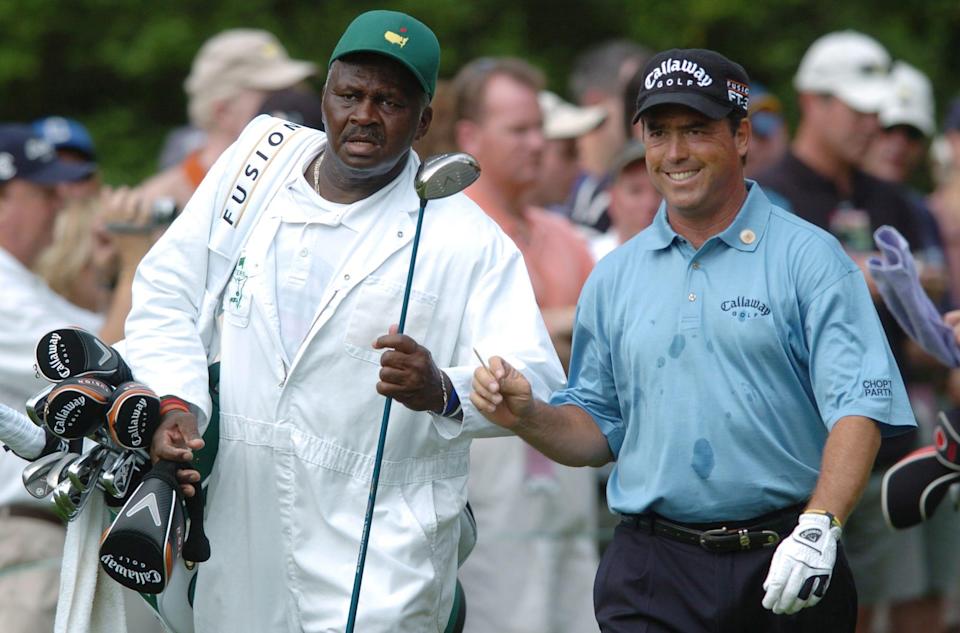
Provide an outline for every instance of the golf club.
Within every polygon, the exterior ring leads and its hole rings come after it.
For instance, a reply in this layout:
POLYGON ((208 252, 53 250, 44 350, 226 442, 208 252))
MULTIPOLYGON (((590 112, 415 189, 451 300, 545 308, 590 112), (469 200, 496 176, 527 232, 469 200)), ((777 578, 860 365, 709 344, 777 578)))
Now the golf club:
POLYGON ((66 470, 67 477, 73 483, 75 488, 81 492, 85 491, 90 487, 95 486, 99 478, 100 471, 102 470, 111 451, 101 445, 95 445, 79 459, 69 465, 66 470), (95 472, 96 476, 92 476, 95 472))
POLYGON ((87 376, 99 378, 114 387, 131 380, 132 374, 129 368, 117 352, 94 335, 79 328, 70 327, 51 331, 40 338, 36 347, 36 369, 50 382, 59 382, 67 379, 87 376))
MULTIPOLYGON (((475 158, 468 154, 456 152, 437 155, 425 159, 419 168, 414 181, 414 188, 420 199, 420 204, 415 235, 412 244, 412 249, 397 333, 403 334, 425 209, 429 200, 442 198, 458 193, 477 180, 480 174, 480 167, 475 158)), ((355 624, 358 602, 379 480, 391 407, 393 399, 387 396, 384 406, 374 463, 357 564, 346 629, 346 633, 353 633, 355 624)))
POLYGON ((100 478, 100 484, 107 494, 116 499, 123 499, 130 489, 130 484, 137 469, 141 469, 144 464, 149 463, 148 459, 135 452, 125 451, 114 458, 106 464, 100 478))
POLYGON ((101 447, 95 447, 65 468, 66 475, 53 490, 52 497, 56 511, 67 521, 71 521, 77 517, 85 506, 91 494, 96 488, 96 482, 103 467, 104 461, 109 451, 101 447), (79 471, 71 477, 71 468, 79 471))
POLYGON ((26 401, 26 411, 28 416, 33 423, 40 427, 44 427, 44 420, 47 398, 49 394, 56 385, 50 384, 41 391, 26 401))
POLYGON ((22 471, 22 479, 25 487, 29 494, 38 499, 42 499, 51 493, 54 488, 48 484, 48 475, 50 471, 58 462, 62 460, 67 453, 64 451, 59 451, 42 457, 28 464, 22 471))

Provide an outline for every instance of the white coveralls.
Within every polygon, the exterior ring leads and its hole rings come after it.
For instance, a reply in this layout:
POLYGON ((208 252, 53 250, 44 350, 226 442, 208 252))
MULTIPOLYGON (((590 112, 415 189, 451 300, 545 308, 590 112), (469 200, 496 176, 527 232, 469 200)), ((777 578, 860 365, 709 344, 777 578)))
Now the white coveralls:
MULTIPOLYGON (((370 233, 362 235, 317 306, 314 323, 290 367, 284 361, 277 312, 273 263, 265 257, 288 194, 281 185, 258 216, 249 208, 238 222, 257 221, 222 297, 211 291, 209 243, 213 244, 226 216, 237 222, 240 214, 221 211, 229 189, 243 171, 250 173, 253 148, 277 120, 259 116, 213 168, 179 218, 141 264, 134 287, 134 308, 127 323, 127 358, 138 377, 162 394, 178 394, 209 414, 205 367, 220 347, 221 371, 219 452, 208 490, 206 525, 213 557, 200 566, 194 608, 197 633, 226 631, 317 632, 344 631, 384 400, 376 391, 380 353, 371 343, 398 320, 419 202, 412 185, 418 162, 414 154, 383 204, 382 219, 370 233), (208 335, 215 306, 223 309, 221 332, 208 335)), ((499 434, 468 402, 476 348, 486 355, 499 354, 521 367, 542 399, 563 382, 563 374, 538 311, 522 258, 515 246, 475 204, 461 194, 427 205, 405 331, 432 352, 434 360, 451 377, 463 404, 463 424, 395 405, 391 416, 355 630, 367 633, 443 631, 450 613, 455 585, 459 514, 466 501, 469 444, 472 437, 499 434)), ((272 178, 297 179, 325 143, 325 135, 301 128, 312 140, 297 147, 294 159, 272 178)))

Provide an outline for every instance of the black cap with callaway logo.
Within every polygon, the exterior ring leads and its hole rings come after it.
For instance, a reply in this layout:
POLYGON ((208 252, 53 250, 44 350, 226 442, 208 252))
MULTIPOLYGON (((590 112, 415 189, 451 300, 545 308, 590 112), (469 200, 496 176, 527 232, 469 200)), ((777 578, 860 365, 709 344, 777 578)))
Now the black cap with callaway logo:
POLYGON ((672 49, 657 54, 647 63, 643 73, 643 81, 637 102, 637 111, 632 122, 637 122, 645 111, 655 106, 665 104, 678 104, 692 108, 713 119, 721 119, 735 111, 746 117, 749 103, 749 78, 743 67, 714 51, 705 49, 672 49))

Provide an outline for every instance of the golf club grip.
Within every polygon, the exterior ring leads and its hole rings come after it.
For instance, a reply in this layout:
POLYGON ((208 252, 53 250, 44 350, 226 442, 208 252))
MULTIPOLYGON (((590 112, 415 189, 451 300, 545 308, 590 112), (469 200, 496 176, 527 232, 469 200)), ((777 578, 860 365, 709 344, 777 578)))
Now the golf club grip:
POLYGON ((211 552, 209 541, 205 534, 203 523, 203 498, 204 492, 199 482, 194 484, 195 494, 191 497, 185 498, 185 507, 190 520, 189 530, 182 548, 182 558, 187 561, 196 562, 203 562, 209 560, 211 552))

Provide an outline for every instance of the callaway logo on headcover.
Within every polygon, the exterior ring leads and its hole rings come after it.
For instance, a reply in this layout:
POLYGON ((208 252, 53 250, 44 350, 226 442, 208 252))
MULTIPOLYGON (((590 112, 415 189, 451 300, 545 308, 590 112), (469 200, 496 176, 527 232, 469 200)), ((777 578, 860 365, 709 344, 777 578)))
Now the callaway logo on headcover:
POLYGON ((813 543, 818 542, 822 535, 822 531, 817 528, 809 528, 799 533, 800 537, 813 543))

